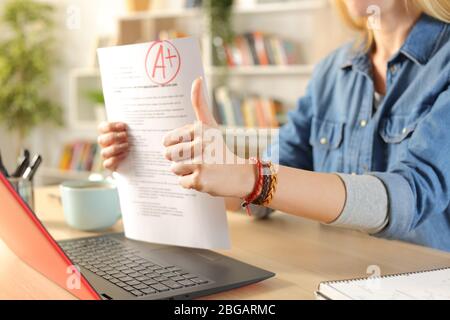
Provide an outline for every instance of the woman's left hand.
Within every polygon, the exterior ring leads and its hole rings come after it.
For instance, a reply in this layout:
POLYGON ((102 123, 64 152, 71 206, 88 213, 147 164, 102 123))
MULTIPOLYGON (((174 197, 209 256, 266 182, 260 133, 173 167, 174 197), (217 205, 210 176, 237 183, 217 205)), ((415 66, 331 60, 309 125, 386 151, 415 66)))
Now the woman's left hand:
POLYGON ((255 166, 238 157, 232 152, 227 147, 222 134, 206 102, 203 92, 203 79, 198 79, 193 83, 192 92, 192 104, 196 114, 198 122, 169 132, 164 138, 165 154, 166 158, 172 162, 171 170, 180 177, 180 183, 182 187, 207 193, 214 196, 243 198, 252 192, 256 180, 255 166))

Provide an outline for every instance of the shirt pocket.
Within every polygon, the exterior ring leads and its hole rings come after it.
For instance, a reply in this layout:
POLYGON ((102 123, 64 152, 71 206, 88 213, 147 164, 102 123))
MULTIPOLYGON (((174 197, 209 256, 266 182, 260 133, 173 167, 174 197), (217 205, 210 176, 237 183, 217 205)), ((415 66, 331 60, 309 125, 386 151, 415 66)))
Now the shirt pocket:
POLYGON ((342 146, 344 131, 344 123, 332 120, 323 120, 314 116, 312 122, 310 140, 309 142, 313 149, 313 154, 314 170, 320 172, 341 172, 343 167, 343 155, 342 146))
POLYGON ((391 116, 381 121, 379 133, 386 146, 387 159, 388 163, 394 164, 398 161, 401 161, 406 155, 408 148, 408 142, 415 130, 419 122, 419 118, 413 118, 410 116, 391 116))

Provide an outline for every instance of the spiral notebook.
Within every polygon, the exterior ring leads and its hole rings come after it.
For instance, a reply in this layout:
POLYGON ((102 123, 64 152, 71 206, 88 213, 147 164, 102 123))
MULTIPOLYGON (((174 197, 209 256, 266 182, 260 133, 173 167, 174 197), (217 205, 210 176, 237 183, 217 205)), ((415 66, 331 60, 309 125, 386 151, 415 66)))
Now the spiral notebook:
POLYGON ((357 279, 349 280, 324 282, 320 283, 318 290, 316 293, 317 299, 334 300, 450 300, 450 267, 441 269, 409 273, 357 279))

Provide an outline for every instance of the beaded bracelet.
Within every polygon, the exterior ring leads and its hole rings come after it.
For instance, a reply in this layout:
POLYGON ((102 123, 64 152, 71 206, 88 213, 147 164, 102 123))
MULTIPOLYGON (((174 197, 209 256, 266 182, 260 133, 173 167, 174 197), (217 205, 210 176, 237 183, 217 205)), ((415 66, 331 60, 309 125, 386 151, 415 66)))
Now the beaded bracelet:
POLYGON ((249 205, 251 204, 268 206, 271 202, 276 191, 277 183, 278 182, 277 175, 274 165, 270 162, 262 162, 258 159, 253 159, 252 157, 251 161, 255 163, 256 167, 257 175, 254 188, 252 192, 249 196, 244 199, 244 203, 241 205, 246 209, 249 216, 251 215, 251 213, 249 205))
POLYGON ((254 187, 252 193, 244 199, 244 201, 242 205, 242 207, 246 208, 247 214, 251 217, 251 213, 249 205, 253 203, 259 196, 262 191, 263 187, 264 179, 263 170, 263 166, 260 160, 258 159, 249 159, 253 162, 255 162, 257 174, 254 187))
POLYGON ((277 173, 274 165, 271 162, 270 166, 271 174, 271 181, 270 190, 266 198, 263 203, 264 206, 267 206, 272 202, 273 198, 274 194, 275 196, 278 180, 277 173))
POLYGON ((264 177, 263 181, 263 187, 261 193, 260 193, 258 198, 253 202, 253 204, 258 205, 263 205, 263 204, 267 198, 271 189, 272 181, 272 176, 271 178, 272 173, 270 167, 271 169, 271 163, 269 162, 262 162, 263 172, 264 177))

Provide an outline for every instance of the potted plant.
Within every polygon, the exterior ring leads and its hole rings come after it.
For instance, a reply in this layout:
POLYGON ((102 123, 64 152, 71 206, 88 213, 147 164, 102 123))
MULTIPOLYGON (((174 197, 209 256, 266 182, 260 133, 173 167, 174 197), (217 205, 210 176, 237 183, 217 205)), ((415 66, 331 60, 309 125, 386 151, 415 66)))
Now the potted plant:
POLYGON ((214 65, 221 66, 226 66, 226 55, 224 49, 224 45, 229 44, 233 41, 234 35, 232 24, 232 12, 234 1, 232 0, 203 0, 203 6, 207 16, 209 30, 212 40, 214 57, 213 55, 214 65))
POLYGON ((3 39, 0 43, 0 123, 4 124, 8 130, 16 133, 18 140, 18 150, 23 147, 24 142, 32 129, 45 122, 62 125, 62 109, 51 101, 44 92, 51 79, 51 72, 54 65, 53 45, 54 41, 53 34, 54 26, 52 18, 53 6, 32 0, 8 0, 5 4, 0 19, 3 39))
POLYGON ((103 93, 101 90, 93 90, 88 92, 87 93, 87 99, 94 104, 94 105, 96 120, 99 123, 103 122, 107 120, 105 105, 105 101, 103 93))

